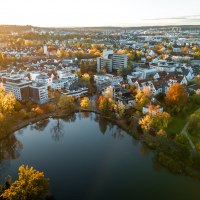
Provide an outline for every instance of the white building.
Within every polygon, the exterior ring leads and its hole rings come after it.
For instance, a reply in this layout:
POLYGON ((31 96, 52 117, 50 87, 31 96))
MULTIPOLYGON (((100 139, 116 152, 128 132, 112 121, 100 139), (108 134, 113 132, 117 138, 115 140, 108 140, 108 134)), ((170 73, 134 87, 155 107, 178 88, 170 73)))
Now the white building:
POLYGON ((51 84, 52 80, 48 75, 44 74, 41 74, 37 76, 36 75, 35 82, 48 86, 52 85, 51 84))
POLYGON ((112 66, 113 64, 113 69, 118 69, 124 67, 122 68, 127 68, 128 64, 128 55, 126 54, 113 54, 113 57, 112 64, 113 62, 112 66))
POLYGON ((14 95, 17 100, 28 100, 29 98, 29 87, 32 83, 32 81, 30 81, 22 80, 20 76, 11 76, 7 75, 9 76, 4 76, 2 77, 3 83, 3 87, 4 87, 6 92, 8 93, 10 92, 14 95))
POLYGON ((97 70, 98 72, 102 70, 103 69, 105 68, 103 67, 107 67, 109 72, 112 72, 113 69, 117 70, 118 69, 124 67, 122 68, 127 68, 128 64, 128 55, 126 54, 113 54, 113 50, 107 50, 107 49, 103 51, 103 57, 97 58, 97 70))
POLYGON ((30 79, 33 81, 35 81, 37 76, 38 76, 42 73, 38 71, 33 71, 31 72, 30 73, 30 79))

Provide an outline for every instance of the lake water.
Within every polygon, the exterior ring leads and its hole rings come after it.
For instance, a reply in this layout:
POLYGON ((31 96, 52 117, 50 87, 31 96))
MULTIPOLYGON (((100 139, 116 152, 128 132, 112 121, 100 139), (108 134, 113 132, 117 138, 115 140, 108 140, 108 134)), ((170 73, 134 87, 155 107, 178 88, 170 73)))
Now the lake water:
POLYGON ((93 113, 79 113, 65 119, 48 119, 26 127, 16 132, 6 139, 0 142, 0 162, 1 183, 3 178, 9 174, 15 179, 17 176, 18 167, 22 164, 32 166, 38 170, 45 172, 45 176, 50 178, 50 182, 51 190, 57 200, 127 200, 131 199, 140 200, 200 200, 200 181, 196 181, 189 177, 172 174, 165 169, 159 166, 155 161, 153 152, 149 150, 141 143, 113 124, 93 113))

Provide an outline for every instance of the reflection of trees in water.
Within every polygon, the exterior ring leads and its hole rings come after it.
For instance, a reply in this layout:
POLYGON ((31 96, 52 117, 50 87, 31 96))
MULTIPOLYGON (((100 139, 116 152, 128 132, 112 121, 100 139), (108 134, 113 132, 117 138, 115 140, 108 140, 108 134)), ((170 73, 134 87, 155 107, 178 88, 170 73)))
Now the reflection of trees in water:
POLYGON ((60 141, 60 139, 64 137, 64 126, 63 122, 72 123, 70 122, 75 122, 77 118, 76 119, 77 115, 76 114, 72 114, 72 115, 67 116, 61 119, 57 118, 56 120, 55 118, 52 124, 52 128, 51 126, 50 131, 52 133, 52 137, 54 141, 60 141))
POLYGON ((105 134, 107 130, 111 133, 112 137, 117 140, 120 140, 124 138, 124 131, 119 127, 115 125, 111 122, 110 122, 105 118, 102 117, 98 115, 95 115, 97 116, 93 119, 99 123, 99 128, 102 134, 105 134))
POLYGON ((23 129, 21 129, 16 132, 18 136, 19 135, 23 135, 24 133, 23 129))
POLYGON ((77 118, 76 119, 77 115, 75 114, 76 113, 72 114, 61 119, 65 122, 69 122, 67 123, 71 122, 75 122, 77 118))
POLYGON ((111 131, 112 135, 112 137, 116 140, 122 140, 124 137, 124 133, 125 133, 122 129, 117 126, 114 126, 117 128, 113 129, 115 128, 111 129, 114 131, 111 131))
POLYGON ((141 144, 140 151, 140 155, 145 156, 147 156, 150 152, 151 151, 147 146, 146 144, 142 143, 141 144))
POLYGON ((105 134, 106 130, 107 130, 108 122, 105 118, 101 117, 98 118, 99 128, 102 134, 105 134))
POLYGON ((41 132, 44 131, 44 130, 48 124, 49 123, 49 119, 46 119, 39 121, 32 125, 31 126, 31 130, 36 130, 41 132))
POLYGON ((139 142, 141 141, 134 139, 136 138, 132 137, 132 143, 135 147, 136 146, 141 143, 139 142))
POLYGON ((21 149, 23 148, 23 144, 19 141, 17 139, 14 134, 13 134, 2 140, 0 142, 0 175, 4 171, 9 167, 9 161, 15 159, 19 158, 21 149))
POLYGON ((52 139, 57 142, 57 141, 61 141, 60 140, 64 135, 64 131, 63 129, 64 127, 62 122, 61 119, 57 118, 59 119, 56 119, 52 122, 54 122, 52 128, 50 130, 52 134, 52 139))
POLYGON ((152 159, 153 167, 155 171, 162 171, 160 170, 164 168, 163 167, 158 161, 156 154, 155 154, 152 159))
POLYGON ((88 112, 81 112, 82 119, 83 118, 89 118, 90 113, 88 112))

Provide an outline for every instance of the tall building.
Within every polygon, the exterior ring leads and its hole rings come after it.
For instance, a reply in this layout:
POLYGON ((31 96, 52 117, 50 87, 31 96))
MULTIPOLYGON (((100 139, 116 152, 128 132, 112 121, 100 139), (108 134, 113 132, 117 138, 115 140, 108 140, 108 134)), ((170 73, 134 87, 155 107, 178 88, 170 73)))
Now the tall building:
POLYGON ((112 72, 112 59, 99 57, 98 59, 97 57, 97 70, 98 72, 104 69, 105 68, 109 69, 108 70, 108 72, 112 72))
POLYGON ((48 93, 47 86, 39 83, 34 83, 30 86, 29 87, 30 91, 29 96, 30 94, 30 100, 32 100, 34 102, 41 104, 46 103, 48 100, 48 93))
POLYGON ((128 64, 128 58, 127 54, 113 54, 112 62, 113 60, 112 65, 113 69, 116 70, 123 67, 123 68, 127 68, 128 64))
POLYGON ((125 68, 127 68, 128 64, 128 58, 127 54, 117 54, 113 53, 113 50, 107 50, 107 49, 103 51, 103 57, 101 57, 97 58, 97 70, 98 72, 102 70, 106 67, 108 70, 108 72, 112 72, 113 70, 117 70, 122 67, 125 68))

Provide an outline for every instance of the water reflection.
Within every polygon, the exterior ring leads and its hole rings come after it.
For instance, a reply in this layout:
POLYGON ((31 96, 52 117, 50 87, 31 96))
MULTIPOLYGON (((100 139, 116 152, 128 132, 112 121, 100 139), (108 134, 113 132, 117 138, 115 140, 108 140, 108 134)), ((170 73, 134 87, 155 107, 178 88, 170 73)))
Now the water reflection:
POLYGON ((56 119, 53 121, 52 126, 50 130, 50 131, 52 134, 52 139, 57 142, 60 141, 61 137, 62 139, 64 135, 64 126, 62 122, 62 120, 57 118, 58 119, 56 119))
POLYGON ((84 118, 89 118, 89 116, 91 116, 89 112, 81 112, 81 117, 84 118))
POLYGON ((107 129, 108 123, 108 121, 104 118, 100 116, 96 115, 99 117, 96 118, 96 122, 97 120, 99 124, 99 128, 102 134, 104 135, 107 129))
POLYGON ((120 129, 120 128, 116 126, 115 130, 113 127, 111 130, 110 129, 112 137, 116 140, 122 140, 124 137, 124 131, 120 129))
POLYGON ((31 128, 30 126, 31 130, 36 130, 41 132, 44 131, 47 126, 49 122, 49 119, 46 119, 42 120, 38 122, 34 123, 36 124, 31 125, 31 128))
POLYGON ((77 117, 77 115, 76 114, 72 114, 72 115, 67 116, 61 119, 65 122, 71 123, 76 121, 77 117))
POLYGON ((20 157, 20 153, 23 147, 23 144, 19 141, 17 139, 15 136, 16 135, 10 135, 5 139, 0 141, 0 174, 4 174, 3 173, 9 166, 9 161, 15 159, 16 159, 20 157))
POLYGON ((145 145, 147 144, 141 143, 140 151, 140 155, 145 156, 149 155, 150 151, 150 149, 145 145))

